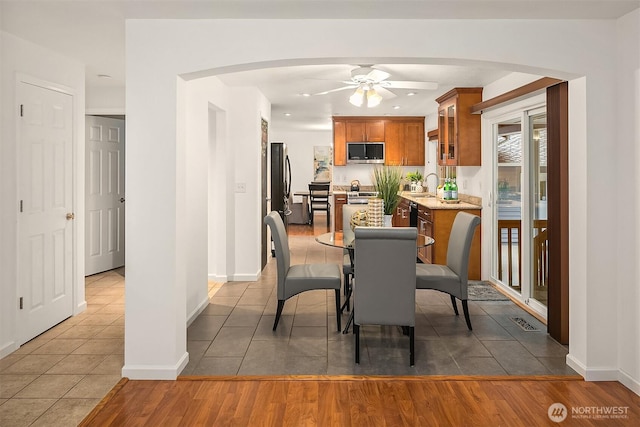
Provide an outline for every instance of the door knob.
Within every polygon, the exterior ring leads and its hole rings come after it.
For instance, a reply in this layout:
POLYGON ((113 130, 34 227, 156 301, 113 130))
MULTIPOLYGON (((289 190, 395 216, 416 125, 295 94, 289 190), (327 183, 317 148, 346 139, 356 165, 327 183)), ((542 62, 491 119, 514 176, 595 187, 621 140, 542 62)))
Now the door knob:
POLYGON ((118 200, 122 203, 125 202, 125 198, 123 197, 122 197, 118 200))
POLYGON ((66 219, 69 220, 73 220, 75 217, 74 213, 67 213, 66 215, 66 219))

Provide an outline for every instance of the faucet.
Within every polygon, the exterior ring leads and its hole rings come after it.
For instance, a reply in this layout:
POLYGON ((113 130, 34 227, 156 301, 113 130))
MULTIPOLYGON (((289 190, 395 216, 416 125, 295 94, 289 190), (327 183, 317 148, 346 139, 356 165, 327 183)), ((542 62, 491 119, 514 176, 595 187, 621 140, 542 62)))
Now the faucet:
POLYGON ((436 197, 437 197, 437 193, 436 195, 438 185, 439 183, 439 178, 437 174, 438 173, 430 173, 428 174, 427 174, 424 180, 424 183, 427 188, 427 192, 429 192, 429 188, 427 184, 427 181, 430 176, 435 176, 436 178, 436 184, 433 190, 433 196, 436 197))

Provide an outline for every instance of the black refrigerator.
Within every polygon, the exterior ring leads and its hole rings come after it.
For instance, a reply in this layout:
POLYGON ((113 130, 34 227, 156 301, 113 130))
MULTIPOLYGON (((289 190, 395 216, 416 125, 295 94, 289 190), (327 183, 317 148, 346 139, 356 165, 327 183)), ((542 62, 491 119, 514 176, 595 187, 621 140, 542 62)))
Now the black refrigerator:
POLYGON ((291 188, 291 171, 289 157, 288 159, 286 144, 279 142, 271 142, 271 191, 270 195, 271 203, 271 210, 278 211, 286 227, 288 224, 287 217, 291 212, 289 208, 289 200, 291 188))

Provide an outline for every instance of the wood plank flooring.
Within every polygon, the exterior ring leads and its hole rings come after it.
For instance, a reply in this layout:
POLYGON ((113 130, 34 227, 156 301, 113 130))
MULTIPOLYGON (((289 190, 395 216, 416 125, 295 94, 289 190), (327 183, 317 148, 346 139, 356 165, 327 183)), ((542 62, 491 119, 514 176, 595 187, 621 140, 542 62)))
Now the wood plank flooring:
POLYGON ((567 417, 560 426, 637 426, 640 421, 640 397, 616 382, 585 382, 574 377, 368 377, 269 376, 265 377, 181 377, 176 381, 148 381, 123 379, 79 425, 86 426, 306 426, 540 426, 556 425, 548 416, 549 406, 561 402, 567 409, 567 417))

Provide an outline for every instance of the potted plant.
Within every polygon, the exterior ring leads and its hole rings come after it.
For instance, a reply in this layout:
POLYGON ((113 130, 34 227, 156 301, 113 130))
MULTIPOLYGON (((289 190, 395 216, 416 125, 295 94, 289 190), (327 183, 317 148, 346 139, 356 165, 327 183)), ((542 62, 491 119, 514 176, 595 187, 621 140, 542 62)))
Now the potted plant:
POLYGON ((373 172, 373 183, 375 191, 378 193, 377 197, 383 200, 383 207, 385 218, 385 225, 391 226, 391 217, 400 201, 400 196, 399 192, 402 180, 403 174, 400 168, 396 166, 384 166, 380 167, 376 167, 373 172))
POLYGON ((407 179, 411 182, 410 187, 410 191, 413 192, 422 192, 422 185, 423 175, 417 170, 414 172, 408 172, 406 176, 407 179))

